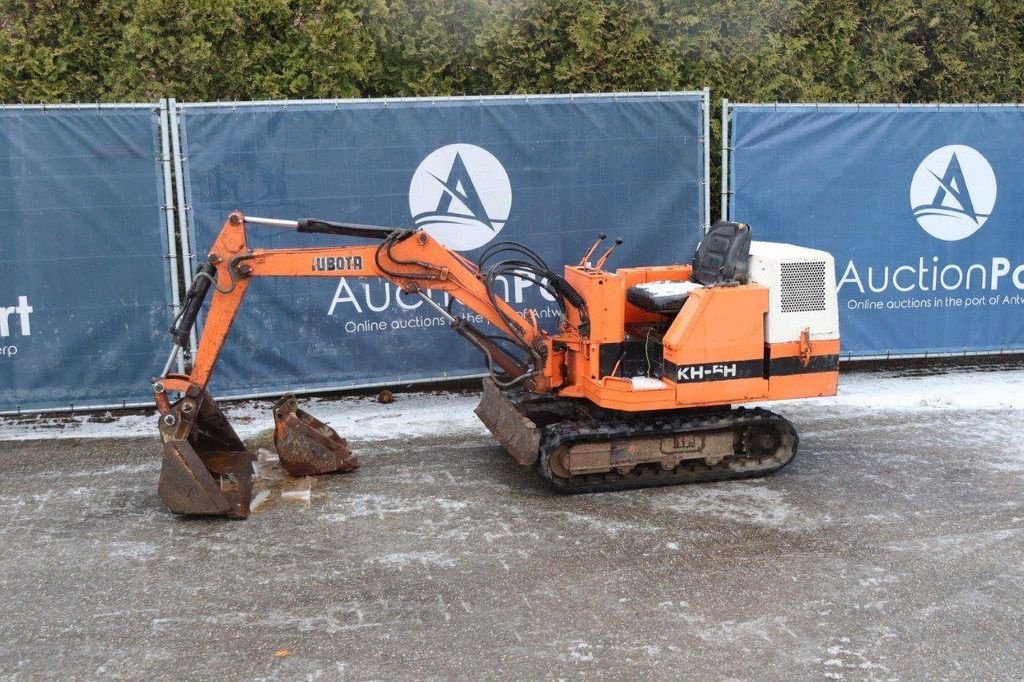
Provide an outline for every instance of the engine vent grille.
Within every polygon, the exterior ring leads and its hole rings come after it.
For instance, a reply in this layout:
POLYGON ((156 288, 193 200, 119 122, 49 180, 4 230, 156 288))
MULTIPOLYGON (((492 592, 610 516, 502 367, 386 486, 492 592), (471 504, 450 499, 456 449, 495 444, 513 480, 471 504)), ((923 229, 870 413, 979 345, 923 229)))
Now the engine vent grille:
POLYGON ((825 279, 826 265, 823 261, 781 263, 781 311, 785 313, 792 312, 816 312, 825 310, 826 292, 825 279))

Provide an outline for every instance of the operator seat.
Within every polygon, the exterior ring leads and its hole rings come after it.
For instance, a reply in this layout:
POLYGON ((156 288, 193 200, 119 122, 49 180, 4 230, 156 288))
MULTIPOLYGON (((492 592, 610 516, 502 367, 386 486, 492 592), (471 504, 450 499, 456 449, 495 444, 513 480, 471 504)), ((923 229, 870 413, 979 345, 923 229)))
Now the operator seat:
POLYGON ((720 221, 713 225, 697 247, 692 263, 692 273, 689 281, 655 281, 631 286, 626 293, 627 301, 648 312, 670 315, 678 313, 692 291, 703 287, 727 283, 745 284, 748 280, 748 265, 751 236, 749 225, 740 223, 720 221))

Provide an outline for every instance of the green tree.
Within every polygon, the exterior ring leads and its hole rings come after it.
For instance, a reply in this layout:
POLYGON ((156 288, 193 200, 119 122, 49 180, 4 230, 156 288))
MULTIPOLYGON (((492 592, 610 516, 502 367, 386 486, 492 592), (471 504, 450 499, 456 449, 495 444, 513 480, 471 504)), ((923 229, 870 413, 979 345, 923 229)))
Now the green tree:
POLYGON ((387 12, 376 17, 380 25, 373 32, 377 39, 377 51, 381 59, 382 73, 370 84, 368 94, 375 96, 435 96, 485 93, 489 87, 489 76, 481 66, 475 41, 492 14, 492 8, 488 0, 389 0, 387 12))
POLYGON ((493 91, 499 93, 547 93, 673 89, 679 84, 678 67, 666 42, 660 39, 662 21, 653 0, 512 0, 498 12, 479 40, 481 58, 491 78, 493 91))
POLYGON ((715 96, 740 101, 1018 101, 1024 94, 1024 5, 1015 0, 685 0, 63 0, 7 0, 0 5, 0 99, 10 102, 151 100, 167 95, 193 100, 570 92, 711 88, 715 96))
POLYGON ((132 0, 7 0, 0 4, 0 102, 64 102, 109 100, 103 82, 113 69, 111 49, 120 39, 124 24, 131 15, 132 0))
POLYGON ((920 24, 915 37, 927 61, 919 82, 917 97, 918 101, 973 102, 1018 102, 1024 95, 1024 4, 1017 2, 977 0, 955 3, 924 0, 920 24))
POLYGON ((379 66, 364 20, 383 6, 373 0, 336 3, 321 0, 190 0, 139 0, 116 53, 117 69, 108 74, 107 87, 119 97, 152 99, 165 94, 195 100, 327 97, 359 97, 379 66))

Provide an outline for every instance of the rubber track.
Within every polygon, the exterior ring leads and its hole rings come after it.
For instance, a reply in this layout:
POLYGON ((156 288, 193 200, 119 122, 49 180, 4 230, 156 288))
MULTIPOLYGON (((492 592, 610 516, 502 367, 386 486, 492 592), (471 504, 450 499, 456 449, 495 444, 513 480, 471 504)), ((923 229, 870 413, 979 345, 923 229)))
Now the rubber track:
POLYGON ((688 483, 714 481, 765 476, 780 470, 794 458, 799 444, 799 438, 792 424, 781 416, 761 408, 738 408, 713 414, 601 422, 561 422, 544 427, 537 467, 540 474, 551 487, 562 493, 589 493, 688 483), (666 471, 657 463, 640 464, 624 475, 615 471, 561 478, 551 472, 548 462, 553 451, 561 445, 573 442, 590 442, 698 432, 708 430, 741 429, 772 424, 793 438, 791 450, 780 462, 775 455, 758 458, 744 454, 727 458, 715 466, 709 466, 702 460, 683 460, 674 469, 666 471))

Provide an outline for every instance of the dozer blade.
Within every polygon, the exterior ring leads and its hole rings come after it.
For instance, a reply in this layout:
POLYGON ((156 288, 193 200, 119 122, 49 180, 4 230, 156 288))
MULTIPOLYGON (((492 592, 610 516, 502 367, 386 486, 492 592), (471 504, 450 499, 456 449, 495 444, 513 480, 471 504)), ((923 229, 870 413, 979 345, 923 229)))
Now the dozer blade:
POLYGON ((290 394, 285 396, 273 407, 275 424, 274 440, 282 468, 294 476, 314 475, 335 472, 348 472, 358 468, 358 461, 349 448, 345 439, 340 437, 333 429, 299 408, 295 397, 290 394))
POLYGON ((541 437, 541 431, 531 419, 521 413, 491 379, 483 379, 483 395, 480 403, 475 410, 476 415, 518 464, 531 465, 537 461, 541 437))
POLYGON ((175 513, 190 515, 219 515, 240 519, 248 517, 252 484, 251 480, 254 455, 246 450, 212 398, 203 391, 180 399, 160 420, 160 431, 164 443, 162 464, 158 491, 167 508, 175 513))

